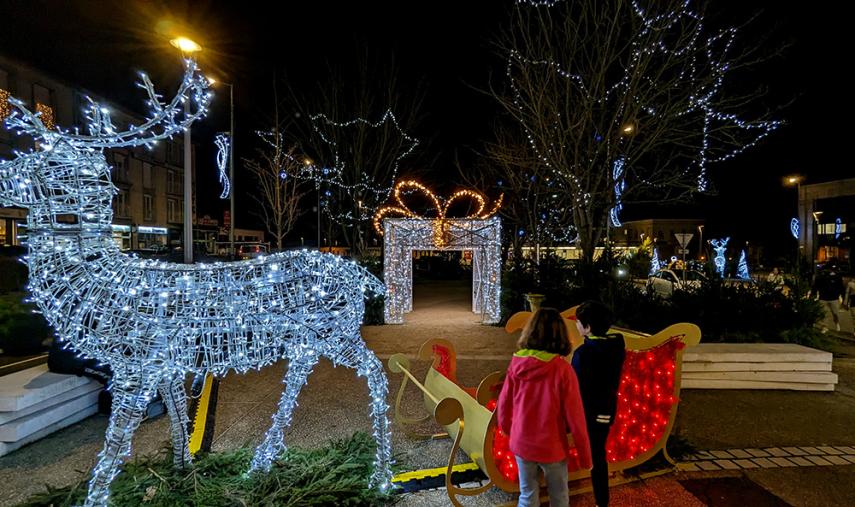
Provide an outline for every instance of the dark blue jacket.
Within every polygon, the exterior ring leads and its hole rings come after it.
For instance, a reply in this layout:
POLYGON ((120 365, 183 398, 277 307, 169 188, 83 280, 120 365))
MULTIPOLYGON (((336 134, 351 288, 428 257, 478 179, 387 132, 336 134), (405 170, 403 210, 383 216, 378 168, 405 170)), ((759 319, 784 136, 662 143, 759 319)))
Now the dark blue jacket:
POLYGON ((593 422, 611 425, 614 421, 617 403, 617 393, 621 378, 621 372, 625 356, 625 342, 622 334, 610 334, 605 337, 585 337, 584 343, 573 353, 572 363, 578 379, 583 404, 589 426, 593 422))

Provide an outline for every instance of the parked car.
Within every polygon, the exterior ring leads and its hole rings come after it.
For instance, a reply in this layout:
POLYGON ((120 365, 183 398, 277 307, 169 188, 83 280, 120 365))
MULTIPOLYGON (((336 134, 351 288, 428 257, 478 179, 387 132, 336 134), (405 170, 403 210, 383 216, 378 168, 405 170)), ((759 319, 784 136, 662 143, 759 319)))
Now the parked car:
POLYGON ((668 297, 672 295, 675 289, 699 288, 706 279, 705 275, 699 271, 689 270, 685 270, 685 282, 683 278, 684 270, 676 269, 663 269, 656 272, 648 278, 647 285, 648 290, 650 290, 661 296, 668 297))
POLYGON ((237 253, 238 259, 243 260, 250 259, 262 256, 268 253, 266 245, 262 244, 244 244, 239 247, 237 253))

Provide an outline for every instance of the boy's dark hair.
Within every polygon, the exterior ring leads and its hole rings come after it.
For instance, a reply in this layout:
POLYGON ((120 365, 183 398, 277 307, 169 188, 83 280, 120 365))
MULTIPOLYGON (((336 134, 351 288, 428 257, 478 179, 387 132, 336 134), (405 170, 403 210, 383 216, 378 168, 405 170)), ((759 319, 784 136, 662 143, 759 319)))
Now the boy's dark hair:
POLYGON ((566 357, 571 351, 571 345, 566 325, 563 318, 555 308, 540 308, 532 317, 523 330, 517 345, 521 349, 533 349, 558 354, 566 357))
POLYGON ((606 335, 613 322, 613 316, 612 312, 606 305, 601 302, 593 300, 589 300, 581 304, 576 311, 576 319, 585 327, 590 326, 592 335, 601 337, 606 335))

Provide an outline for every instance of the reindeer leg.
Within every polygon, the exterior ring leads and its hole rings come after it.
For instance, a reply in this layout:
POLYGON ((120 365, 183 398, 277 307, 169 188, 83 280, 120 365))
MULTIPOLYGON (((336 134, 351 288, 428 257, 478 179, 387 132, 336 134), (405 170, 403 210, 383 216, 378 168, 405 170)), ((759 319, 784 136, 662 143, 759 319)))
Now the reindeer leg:
POLYGON ((183 376, 176 374, 172 377, 163 379, 158 387, 159 392, 167 409, 170 419, 175 468, 181 469, 191 465, 191 458, 189 450, 188 435, 187 431, 189 419, 187 412, 187 396, 183 376))
POLYGON ((157 373, 152 370, 142 372, 116 372, 112 382, 112 408, 105 439, 105 445, 98 457, 98 461, 93 471, 93 477, 89 483, 88 495, 84 504, 87 507, 104 506, 108 505, 109 488, 112 481, 119 472, 119 468, 126 457, 130 454, 132 438, 153 395, 158 382, 157 373))
POLYGON ((367 378, 371 403, 371 413, 373 421, 373 434, 377 446, 375 456, 374 469, 368 485, 384 490, 391 488, 391 457, 390 424, 387 417, 388 405, 387 401, 388 393, 388 381, 382 364, 375 355, 366 345, 361 336, 357 336, 354 347, 338 356, 336 362, 357 370, 357 374, 367 378))
POLYGON ((280 399, 277 412, 273 417, 273 424, 266 434, 264 440, 257 448, 249 471, 269 471, 273 461, 284 453, 287 448, 284 441, 285 430, 290 426, 293 411, 296 404, 296 400, 308 376, 312 371, 318 360, 317 354, 312 354, 289 359, 288 369, 284 380, 285 388, 280 399))

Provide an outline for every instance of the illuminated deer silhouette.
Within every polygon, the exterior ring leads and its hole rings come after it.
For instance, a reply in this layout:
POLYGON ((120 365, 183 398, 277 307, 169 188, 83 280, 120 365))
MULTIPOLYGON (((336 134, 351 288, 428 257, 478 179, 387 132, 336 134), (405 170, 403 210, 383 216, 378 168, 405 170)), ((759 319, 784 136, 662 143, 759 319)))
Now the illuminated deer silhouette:
POLYGON ((386 411, 387 379, 378 358, 368 349, 360 334, 365 292, 382 293, 385 289, 378 280, 356 264, 333 255, 307 251, 280 253, 243 262, 185 265, 142 259, 121 253, 111 237, 112 199, 116 192, 103 151, 108 148, 148 145, 178 133, 205 114, 210 98, 206 80, 189 60, 182 83, 172 101, 164 102, 144 74, 139 85, 147 91, 153 115, 144 123, 118 132, 107 110, 92 102, 87 109, 88 135, 48 128, 18 100, 9 101, 16 110, 7 121, 9 127, 34 138, 36 149, 0 163, 0 205, 27 207, 29 286, 33 299, 61 339, 82 354, 110 365, 114 373, 111 385, 113 404, 104 446, 94 470, 85 505, 106 505, 110 484, 129 453, 132 437, 151 398, 159 391, 170 414, 175 466, 184 467, 190 463, 186 425, 188 420, 184 379, 187 374, 242 372, 288 358, 285 387, 270 429, 254 455, 251 470, 266 470, 285 449, 284 438, 301 387, 321 356, 354 369, 368 381, 377 451, 372 484, 385 489, 389 484, 390 441, 386 411))

